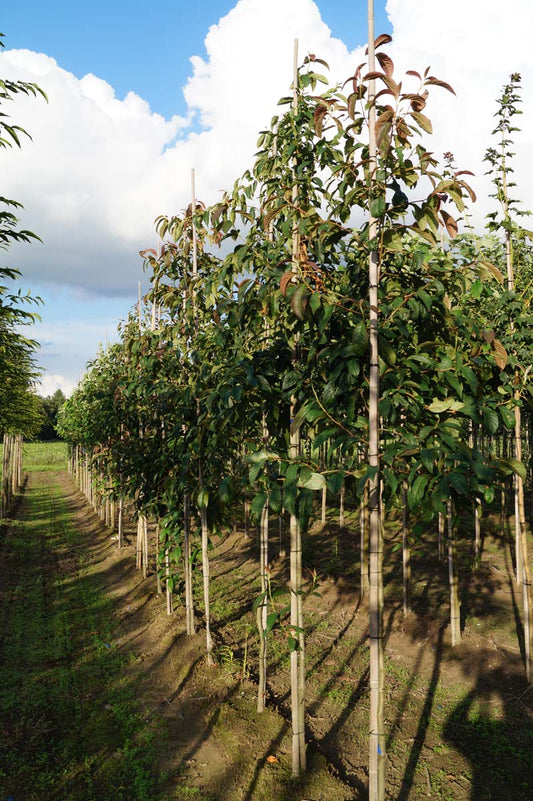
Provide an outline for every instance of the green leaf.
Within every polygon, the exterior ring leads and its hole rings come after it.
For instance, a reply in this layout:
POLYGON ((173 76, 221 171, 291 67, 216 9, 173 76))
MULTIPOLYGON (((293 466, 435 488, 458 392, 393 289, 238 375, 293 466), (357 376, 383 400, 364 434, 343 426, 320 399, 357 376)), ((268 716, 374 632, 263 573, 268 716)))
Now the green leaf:
POLYGON ((308 287, 304 284, 299 284, 294 291, 291 298, 291 307, 295 315, 301 320, 305 319, 305 314, 310 294, 308 287))
POLYGON ((384 216, 386 209, 386 201, 384 195, 380 195, 372 199, 370 203, 370 213, 374 218, 380 218, 384 216))
POLYGON ((344 474, 341 470, 336 472, 332 473, 327 476, 327 486, 329 491, 333 493, 339 493, 344 480, 344 474))
POLYGON ((197 499, 197 505, 198 509, 203 509, 208 506, 209 498, 209 493, 207 489, 203 488, 198 492, 197 499))
POLYGON ((269 505, 273 512, 278 513, 281 511, 282 505, 282 495, 280 487, 274 485, 271 489, 269 497, 269 505))
POLYGON ((446 412, 453 412, 462 411, 464 407, 463 403, 455 400, 452 398, 447 398, 442 400, 436 399, 428 406, 428 410, 434 413, 438 414, 446 412))
POLYGON ((267 618, 266 627, 266 633, 269 633, 274 627, 277 624, 278 620, 278 613, 274 612, 269 614, 268 614, 267 618))
POLYGON ((499 468, 503 475, 508 476, 514 474, 519 475, 525 482, 527 473, 525 465, 521 462, 513 458, 500 458, 498 461, 499 468))
POLYGON ((412 110, 411 114, 416 123, 428 134, 432 134, 433 132, 431 121, 423 114, 412 110))
POLYGON ((484 499, 487 504, 491 504, 493 502, 495 495, 495 489, 493 485, 488 485, 490 486, 485 487, 483 494, 484 495, 484 499))
POLYGON ((468 495, 470 491, 466 478, 460 471, 454 471, 449 474, 449 485, 453 488, 459 493, 463 495, 468 495))
POLYGON ((498 429, 499 421, 498 415, 496 411, 492 409, 487 407, 483 407, 481 411, 482 412, 483 422, 487 430, 491 433, 495 433, 498 429))
POLYGON ((303 487, 307 489, 314 490, 319 490, 323 488, 326 484, 325 478, 322 474, 315 472, 311 472, 308 477, 300 477, 298 484, 299 487, 303 487))
POLYGON ((258 492, 253 499, 250 508, 253 515, 256 520, 260 519, 263 508, 268 499, 268 496, 266 492, 258 492))
POLYGON ((429 481, 429 476, 424 474, 416 477, 410 488, 408 490, 408 501, 411 508, 415 508, 423 498, 429 481))

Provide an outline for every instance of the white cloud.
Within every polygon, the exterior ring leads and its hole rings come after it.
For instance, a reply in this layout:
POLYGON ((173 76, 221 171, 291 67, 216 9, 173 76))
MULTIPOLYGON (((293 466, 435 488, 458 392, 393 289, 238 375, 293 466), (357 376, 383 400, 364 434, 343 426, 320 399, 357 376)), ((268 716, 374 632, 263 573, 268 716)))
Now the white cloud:
POLYGON ((64 376, 57 374, 46 374, 36 387, 37 394, 43 397, 47 397, 53 395, 59 388, 67 398, 70 396, 75 388, 76 384, 64 376))
POLYGON ((393 26, 393 56, 398 65, 420 71, 430 65, 432 74, 450 83, 456 92, 456 97, 437 87, 431 93, 426 112, 433 122, 435 134, 425 143, 440 158, 445 150, 453 152, 459 167, 474 171, 475 177, 469 179, 479 199, 473 210, 473 218, 479 227, 483 225, 486 212, 495 209, 494 201, 488 198, 491 188, 489 179, 484 175, 488 167, 482 161, 487 148, 496 144, 490 133, 495 126, 496 99, 512 73, 519 72, 522 76, 523 115, 515 117, 516 125, 523 129, 514 135, 516 157, 514 165, 517 188, 514 196, 523 200, 525 208, 533 207, 533 175, 529 167, 533 158, 533 57, 529 39, 533 26, 533 4, 519 0, 502 3, 498 0, 451 0, 446 3, 412 0, 387 0, 387 10, 393 26))
POLYGON ((169 121, 151 112, 147 103, 132 92, 123 100, 116 99, 112 86, 91 74, 79 79, 62 69, 51 57, 26 51, 6 51, 0 55, 0 75, 38 82, 47 93, 51 102, 21 98, 11 107, 16 118, 33 136, 20 153, 0 152, 3 192, 24 202, 23 224, 41 235, 45 244, 13 249, 13 256, 28 279, 36 278, 113 293, 128 292, 140 272, 138 250, 154 243, 153 221, 157 215, 177 213, 189 203, 191 167, 196 168, 198 196, 213 202, 251 163, 259 130, 268 125, 280 96, 288 93, 292 77, 292 54, 294 37, 299 36, 301 55, 314 50, 345 75, 352 63, 344 43, 332 37, 312 0, 242 0, 218 25, 212 26, 206 38, 207 60, 191 57, 193 73, 184 91, 189 110, 188 119, 174 117, 169 121), (191 131, 187 126, 195 115, 205 129, 191 131))
MULTIPOLYGON (((343 81, 363 58, 362 49, 349 53, 343 42, 332 37, 313 0, 242 0, 206 34, 206 58, 191 57, 192 74, 184 90, 188 115, 167 120, 151 111, 146 101, 131 92, 120 101, 111 86, 91 73, 79 80, 46 55, 21 50, 0 52, 0 76, 38 82, 47 92, 51 102, 20 97, 8 109, 14 120, 31 131, 33 142, 25 142, 22 150, 0 151, 2 194, 24 202, 23 224, 40 234, 45 243, 15 248, 8 256, 10 263, 22 267, 25 282, 53 282, 106 295, 134 295, 142 271, 138 250, 155 244, 153 221, 156 215, 177 213, 189 203, 191 166, 197 170, 197 196, 211 203, 251 164, 259 130, 268 125, 280 96, 290 93, 293 39, 299 37, 301 58, 309 51, 330 62, 333 79, 343 81)), ((427 108, 436 132, 427 145, 440 156, 445 149, 454 152, 459 166, 475 171, 474 186, 480 197, 478 220, 491 208, 482 157, 491 140, 496 97, 511 72, 523 73, 524 114, 517 122, 524 130, 516 135, 516 195, 533 207, 533 174, 528 166, 533 159, 533 59, 528 39, 533 26, 533 5, 520 0, 448 0, 447 4, 429 0, 388 0, 387 9, 395 32, 391 52, 399 68, 431 69, 434 74, 455 86, 457 97, 435 88, 427 108)), ((48 368, 59 375, 74 376, 84 367, 72 352, 72 365, 48 368)), ((100 322, 98 335, 93 331, 93 354, 104 333, 100 322)), ((73 342, 82 332, 70 326, 69 336, 73 342)), ((59 329, 52 338, 59 349, 59 329)))

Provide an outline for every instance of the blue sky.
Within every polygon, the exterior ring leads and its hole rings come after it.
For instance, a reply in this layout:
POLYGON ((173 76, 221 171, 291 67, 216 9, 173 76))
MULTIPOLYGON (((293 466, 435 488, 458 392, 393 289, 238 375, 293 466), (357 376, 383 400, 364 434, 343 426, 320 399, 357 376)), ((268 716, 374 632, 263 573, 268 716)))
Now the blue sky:
MULTIPOLYGON (((7 4, 0 17, 9 48, 25 48, 50 55, 63 67, 79 77, 91 72, 111 84, 120 98, 130 91, 134 91, 149 102, 152 110, 168 117, 174 114, 183 114, 185 109, 182 88, 190 74, 190 55, 205 55, 204 40, 210 26, 216 23, 236 5, 235 0, 205 0, 190 2, 164 0, 152 5, 136 0, 95 0, 90 3, 68 2, 64 0, 27 0, 7 4)), ((366 41, 366 0, 320 0, 318 4, 322 17, 334 36, 343 40, 350 50, 366 41)), ((385 12, 385 0, 375 0, 376 30, 390 33, 391 27, 385 12)))
MULTIPOLYGON (((120 101, 131 91, 148 102, 152 111, 169 119, 174 115, 187 115, 183 89, 192 73, 190 58, 194 55, 207 58, 204 41, 209 29, 235 7, 235 0, 204 0, 200 3, 165 0, 147 9, 147 3, 136 0, 107 2, 95 0, 91 4, 67 2, 63 0, 27 0, 23 3, 11 3, 2 11, 1 24, 7 50, 31 50, 52 57, 60 67, 80 79, 90 72, 110 85, 120 101)), ((39 269, 40 246, 33 246, 31 251, 16 252, 15 256, 23 259, 24 285, 43 298, 42 323, 36 330, 41 344, 40 363, 50 378, 43 384, 45 392, 53 391, 56 384, 68 389, 80 376, 87 359, 94 355, 100 341, 113 338, 117 320, 126 317, 136 295, 136 282, 143 277, 136 248, 130 249, 131 280, 107 287, 102 291, 79 276, 73 282, 73 269, 66 268, 62 280, 50 279, 50 271, 39 269)), ((343 40, 350 50, 366 41, 366 0, 352 2, 319 2, 320 13, 333 36, 343 40)), ((376 4, 376 29, 391 31, 382 1, 376 4)), ((189 132, 201 130, 198 118, 194 118, 179 132, 178 137, 186 137, 189 132)), ((33 226, 47 244, 51 239, 46 225, 37 218, 33 226)), ((57 102, 44 81, 40 81, 48 92, 51 104, 57 102)), ((27 212, 31 212, 31 206, 23 196, 27 212)), ((111 253, 108 270, 113 270, 111 253)))
MULTIPOLYGON (((0 29, 5 35, 6 50, 0 54, 0 77, 35 81, 47 91, 50 102, 19 99, 6 110, 33 135, 21 150, 0 151, 0 195, 17 199, 25 205, 20 223, 41 235, 44 243, 10 249, 7 262, 23 271, 23 284, 46 301, 34 336, 41 341, 40 361, 45 373, 43 393, 71 389, 100 345, 113 338, 118 320, 125 318, 136 300, 138 281, 144 279, 139 250, 157 245, 153 222, 157 215, 179 213, 190 201, 190 168, 196 169, 198 196, 207 203, 214 202, 252 162, 257 135, 276 111, 276 102, 290 87, 293 38, 300 38, 301 53, 313 52, 330 62, 333 81, 344 81, 364 58, 367 0, 205 0, 195 3, 165 0, 150 6, 137 0, 85 4, 60 0, 28 0, 6 4, 0 15, 0 29)), ((446 0, 386 0, 375 0, 376 32, 392 32, 394 41, 389 50, 399 68, 423 70, 426 66, 456 88, 457 98, 441 91, 427 108, 435 129, 431 144, 437 155, 451 149, 460 167, 475 171, 474 185, 480 198, 473 216, 478 225, 490 207, 482 157, 490 141, 496 97, 511 71, 523 73, 524 100, 515 171, 526 207, 533 207, 533 123, 533 58, 529 39, 533 24, 533 4, 526 0, 446 0)))

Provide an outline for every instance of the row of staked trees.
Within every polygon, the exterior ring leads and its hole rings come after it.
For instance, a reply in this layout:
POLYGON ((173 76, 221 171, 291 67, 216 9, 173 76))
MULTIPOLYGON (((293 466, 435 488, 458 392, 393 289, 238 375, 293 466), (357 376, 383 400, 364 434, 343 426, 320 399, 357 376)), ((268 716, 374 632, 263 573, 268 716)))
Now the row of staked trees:
POLYGON ((530 460, 532 235, 518 224, 511 196, 510 137, 519 100, 519 76, 512 76, 499 101, 495 144, 487 155, 498 204, 486 236, 458 230, 476 196, 449 153, 441 166, 424 142, 433 129, 426 108, 434 93, 454 90, 429 72, 411 71, 400 81, 385 47, 391 37, 375 38, 370 24, 369 57, 341 87, 328 85, 326 64, 311 54, 296 68, 292 94, 280 100, 280 112, 260 135, 254 164, 214 206, 206 208, 193 193, 184 213, 156 220, 160 247, 142 253, 153 287, 122 327, 120 341, 100 353, 60 413, 60 432, 71 444, 74 471, 91 463, 99 491, 134 505, 140 520, 150 517, 159 521, 161 575, 170 594, 175 583, 184 581, 187 631, 196 632, 199 600, 192 595, 191 554, 197 544, 202 553, 203 611, 208 661, 211 657, 208 542, 212 535, 228 526, 245 500, 260 529, 257 613, 260 636, 258 709, 263 707, 267 677, 267 635, 274 625, 285 624, 290 653, 294 776, 305 770, 305 629, 303 613, 302 542, 327 501, 340 493, 361 508, 361 593, 369 592, 371 654, 370 799, 384 798, 383 639, 383 519, 404 509, 404 608, 409 609, 410 549, 423 529, 438 526, 449 552, 452 641, 460 639, 455 546, 457 517, 500 502, 502 485, 516 497, 518 580, 524 584, 524 615, 529 619, 530 595, 523 485, 530 460), (288 519, 290 608, 286 622, 270 604, 267 567, 270 558, 269 517, 284 514, 288 519))
MULTIPOLYGON (((34 388, 38 373, 36 365, 36 342, 22 333, 24 326, 31 325, 37 316, 30 307, 39 301, 28 292, 24 293, 17 285, 20 278, 20 270, 0 264, 0 429, 4 442, 2 466, 2 492, 0 518, 5 516, 12 496, 20 484, 20 475, 22 436, 34 436, 42 424, 42 417, 34 388)), ((9 104, 20 94, 45 97, 44 92, 35 84, 26 82, 0 79, 0 148, 21 147, 22 138, 29 135, 24 129, 12 122, 6 110, 9 104)), ((13 243, 34 241, 39 238, 35 234, 20 227, 17 211, 22 207, 18 201, 0 196, 0 253, 5 253, 13 243)), ((0 48, 4 45, 0 33, 0 48)))

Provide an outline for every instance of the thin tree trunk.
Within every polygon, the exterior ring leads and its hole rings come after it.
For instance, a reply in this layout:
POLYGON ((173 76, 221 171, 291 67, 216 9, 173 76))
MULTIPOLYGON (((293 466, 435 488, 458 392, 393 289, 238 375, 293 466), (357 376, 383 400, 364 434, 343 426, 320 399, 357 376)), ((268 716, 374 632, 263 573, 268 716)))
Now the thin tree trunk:
POLYGON ((267 639, 266 634, 267 628, 268 606, 268 579, 267 575, 268 563, 268 537, 269 515, 268 497, 262 509, 260 525, 260 574, 262 603, 257 610, 257 618, 259 633, 259 674, 257 704, 257 712, 264 712, 266 697, 267 659, 267 639))
POLYGON ((201 508, 200 512, 202 539, 202 555, 203 583, 205 614, 206 638, 206 647, 207 661, 208 665, 214 665, 213 650, 213 643, 211 634, 210 619, 210 566, 208 554, 208 537, 209 535, 207 521, 207 512, 205 508, 201 508))
POLYGON ((454 534, 453 515, 452 501, 448 499, 447 506, 448 532, 448 563, 450 598, 450 615, 451 637, 452 648, 461 642, 460 609, 460 605, 457 566, 456 546, 454 534))
POLYGON ((186 618, 186 631, 188 636, 194 635, 196 627, 195 622, 193 594, 192 568, 191 559, 190 522, 190 498, 188 493, 184 492, 183 502, 184 522, 183 551, 185 575, 185 596, 186 618))
POLYGON ((141 570, 142 566, 142 515, 139 513, 137 516, 137 525, 136 548, 136 566, 137 570, 141 570))
MULTIPOLYGON (((525 517, 524 488, 521 475, 515 474, 517 500, 516 505, 519 523, 518 527, 520 552, 520 563, 517 559, 517 571, 520 564, 520 577, 523 588, 524 640, 525 648, 526 676, 528 682, 531 682, 532 670, 531 627, 532 593, 531 584, 531 573, 529 564, 527 534, 525 517)), ((518 461, 522 462, 521 416, 520 407, 515 406, 515 456, 518 461)))
POLYGON ((117 535, 118 545, 119 549, 123 547, 123 515, 124 503, 122 494, 119 499, 118 518, 117 531, 117 535))
POLYGON ((443 513, 439 512, 438 519, 438 555, 439 561, 444 561, 444 547, 445 525, 445 517, 443 513))
POLYGON ((407 482, 404 481, 402 487, 402 554, 403 576, 403 612, 406 616, 411 610, 411 552, 408 537, 408 516, 407 493, 407 482))
POLYGON ((344 478, 340 489, 339 508, 339 528, 343 528, 345 524, 345 481, 344 478))
POLYGON ((361 502, 360 515, 360 593, 361 597, 365 597, 368 593, 369 587, 369 564, 368 560, 369 544, 369 517, 368 494, 368 485, 365 485, 361 502))

